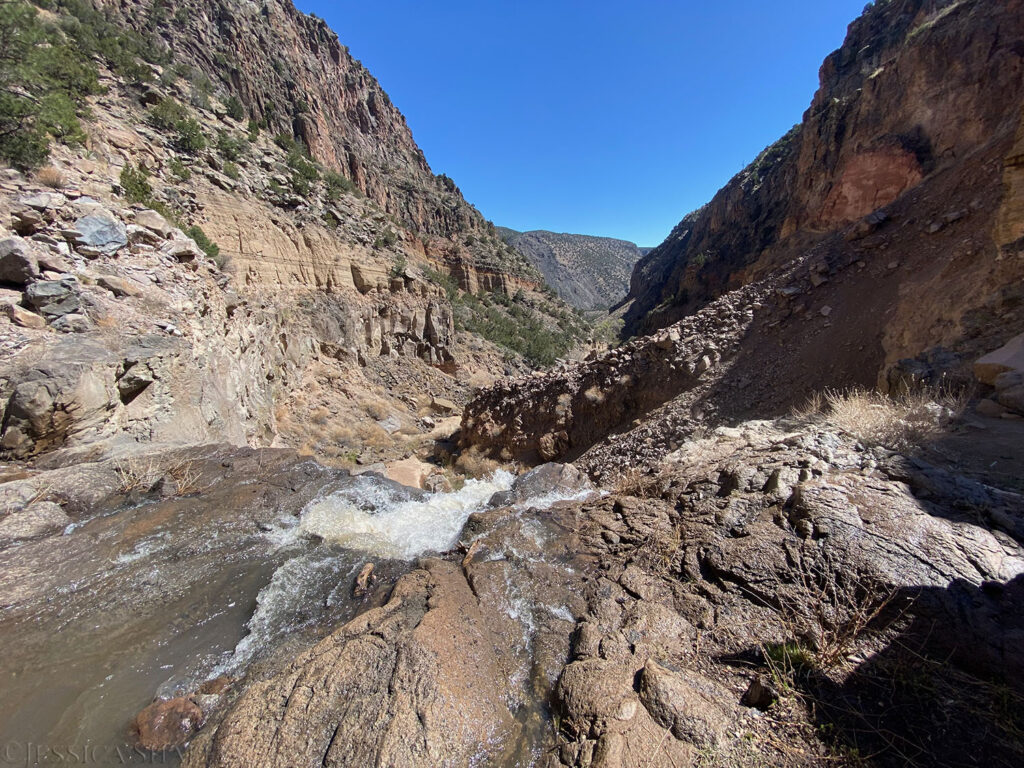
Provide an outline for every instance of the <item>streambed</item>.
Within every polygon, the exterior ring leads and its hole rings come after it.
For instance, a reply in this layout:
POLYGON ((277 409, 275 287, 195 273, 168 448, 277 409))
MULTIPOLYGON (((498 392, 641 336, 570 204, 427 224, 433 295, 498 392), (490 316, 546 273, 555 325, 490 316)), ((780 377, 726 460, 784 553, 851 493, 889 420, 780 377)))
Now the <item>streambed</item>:
POLYGON ((176 754, 148 755, 133 751, 129 728, 133 717, 154 699, 194 691, 201 682, 224 674, 235 680, 275 652, 295 655, 367 606, 352 596, 353 578, 364 563, 373 561, 385 586, 407 570, 419 554, 451 548, 470 513, 486 508, 489 498, 511 486, 515 477, 502 471, 485 480, 472 480, 456 493, 425 495, 370 474, 356 477, 306 461, 272 464, 250 451, 242 456, 210 455, 203 459, 204 492, 181 498, 137 498, 89 511, 62 534, 0 550, 0 745, 0 764, 75 764, 75 755, 90 757, 93 764, 177 762, 176 754))

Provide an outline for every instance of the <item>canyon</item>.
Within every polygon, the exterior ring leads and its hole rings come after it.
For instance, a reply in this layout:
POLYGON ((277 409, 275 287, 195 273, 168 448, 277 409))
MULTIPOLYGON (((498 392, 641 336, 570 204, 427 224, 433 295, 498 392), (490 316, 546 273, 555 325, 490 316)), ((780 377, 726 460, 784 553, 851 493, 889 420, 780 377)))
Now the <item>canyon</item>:
POLYGON ((612 239, 498 228, 465 200, 454 180, 433 174, 398 107, 323 21, 282 0, 19 0, 0 9, 39 24, 30 55, 61 54, 97 79, 80 96, 81 139, 52 140, 44 163, 9 157, 0 174, 0 541, 0 740, 19 761, 62 761, 76 745, 92 744, 94 763, 205 766, 1014 766, 1023 759, 1024 603, 1024 4, 1018 0, 880 0, 868 5, 821 68, 819 88, 802 121, 650 250, 612 239))

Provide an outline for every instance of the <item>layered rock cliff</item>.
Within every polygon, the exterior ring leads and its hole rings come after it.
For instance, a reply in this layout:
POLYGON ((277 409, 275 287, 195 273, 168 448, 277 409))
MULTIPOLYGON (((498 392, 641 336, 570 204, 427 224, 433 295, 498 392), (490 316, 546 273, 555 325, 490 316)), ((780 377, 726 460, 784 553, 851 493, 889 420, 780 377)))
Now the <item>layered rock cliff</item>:
POLYGON ((0 432, 4 455, 23 459, 54 451, 122 450, 138 441, 268 443, 278 440, 345 463, 410 452, 433 427, 433 395, 460 404, 476 384, 517 367, 526 343, 495 331, 520 322, 545 334, 544 360, 565 352, 584 331, 524 257, 502 241, 447 177, 432 175, 403 118, 381 88, 320 20, 298 13, 290 3, 119 1, 60 0, 37 12, 61 40, 144 40, 146 58, 100 46, 80 66, 96 69, 96 93, 85 94, 81 141, 53 142, 48 166, 31 173, 6 170, 0 191, 0 222, 13 260, 0 277, 6 310, 1 333, 11 354, 0 367, 0 394, 6 409, 0 432), (69 303, 48 314, 32 293, 58 291, 69 303), (149 372, 130 398, 120 392, 127 369, 149 372), (341 417, 345 427, 329 426, 329 416, 341 417), (457 330, 453 302, 462 306, 457 330), (111 237, 98 249, 93 236, 111 237))
MULTIPOLYGON (((1015 312, 1022 273, 1017 242, 1021 232, 1017 150, 1024 85, 1024 16, 1021 3, 962 0, 894 0, 872 4, 850 27, 845 43, 821 66, 820 87, 801 123, 736 176, 706 206, 684 218, 665 242, 638 262, 624 307, 627 333, 635 334, 666 326, 730 290, 754 281, 797 258, 808 258, 816 270, 826 262, 869 251, 887 266, 895 263, 883 298, 863 296, 862 316, 881 311, 887 314, 878 350, 869 363, 882 381, 899 359, 927 354, 940 345, 966 358, 993 340, 979 340, 980 315, 1002 318, 1002 340, 1021 330, 1024 319, 1015 312)), ((828 277, 827 266, 813 286, 819 293, 828 277)))

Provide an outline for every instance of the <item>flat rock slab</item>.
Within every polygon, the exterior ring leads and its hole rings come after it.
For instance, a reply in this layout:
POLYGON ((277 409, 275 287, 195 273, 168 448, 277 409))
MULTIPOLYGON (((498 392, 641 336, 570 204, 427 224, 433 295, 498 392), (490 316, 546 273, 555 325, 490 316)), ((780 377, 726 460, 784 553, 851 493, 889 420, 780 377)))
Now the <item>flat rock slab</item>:
POLYGON ((75 224, 75 245, 87 247, 108 255, 112 254, 128 244, 126 227, 123 223, 103 214, 91 214, 78 219, 75 224))
POLYGON ((1024 373, 1024 333, 1013 338, 1000 348, 978 359, 974 365, 974 374, 979 381, 990 386, 995 386, 997 377, 1007 372, 1015 371, 1024 373))

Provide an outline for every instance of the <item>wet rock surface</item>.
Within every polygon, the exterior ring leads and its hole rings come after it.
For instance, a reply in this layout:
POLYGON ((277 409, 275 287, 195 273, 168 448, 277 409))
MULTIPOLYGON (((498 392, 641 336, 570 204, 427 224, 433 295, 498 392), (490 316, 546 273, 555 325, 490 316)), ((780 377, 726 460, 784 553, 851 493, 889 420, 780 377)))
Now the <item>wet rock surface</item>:
POLYGON ((546 510, 501 508, 472 515, 463 531, 460 554, 423 562, 397 586, 388 604, 348 623, 286 671, 248 689, 222 719, 207 727, 186 758, 187 765, 360 764, 350 755, 384 755, 413 764, 468 761, 475 754, 488 764, 587 765, 709 765, 814 764, 838 759, 835 742, 802 729, 810 716, 768 683, 757 683, 771 675, 819 704, 821 720, 860 748, 878 748, 880 765, 898 764, 900 751, 856 730, 845 730, 840 708, 853 707, 880 730, 907 717, 907 740, 934 765, 953 765, 975 753, 1004 761, 1020 755, 1009 733, 977 728, 983 713, 965 696, 948 701, 965 725, 937 740, 932 712, 899 704, 899 715, 857 701, 867 683, 916 655, 943 687, 965 674, 982 686, 988 674, 1023 679, 1015 607, 1024 566, 1019 498, 890 452, 874 452, 816 426, 757 422, 715 433, 670 456, 633 493, 558 503, 546 510), (799 648, 813 666, 787 678, 771 660, 777 648, 799 648), (395 684, 400 671, 413 670, 408 686, 395 684), (785 745, 771 735, 780 727, 788 732, 785 745), (466 602, 449 614, 453 594, 466 602), (431 663, 415 668, 424 648, 431 663), (794 762, 791 749, 796 742, 804 756, 794 762), (437 709, 441 690, 448 707, 437 709))
MULTIPOLYGON (((332 589, 347 597, 349 572, 362 563, 309 540, 281 549, 273 535, 284 522, 294 519, 317 493, 346 486, 347 472, 324 468, 289 451, 210 446, 40 471, 0 484, 0 634, 5 642, 0 730, 3 740, 47 744, 94 744, 131 751, 129 726, 139 711, 135 737, 143 748, 157 750, 185 744, 224 698, 223 669, 243 668, 280 643, 313 644, 322 633, 316 622, 340 621, 373 604, 373 594, 358 603, 329 599, 332 589), (298 557, 285 576, 310 579, 305 599, 275 607, 274 579, 276 569, 298 557)), ((377 583, 389 586, 400 570, 385 562, 378 567, 377 583)))

